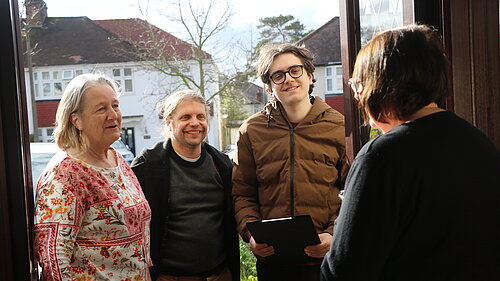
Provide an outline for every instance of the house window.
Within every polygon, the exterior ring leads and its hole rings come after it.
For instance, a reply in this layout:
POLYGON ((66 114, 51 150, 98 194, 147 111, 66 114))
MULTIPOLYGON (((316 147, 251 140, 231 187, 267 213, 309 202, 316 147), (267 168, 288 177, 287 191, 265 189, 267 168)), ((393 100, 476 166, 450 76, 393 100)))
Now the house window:
POLYGON ((59 99, 62 95, 65 89, 71 80, 76 75, 82 74, 83 70, 64 69, 62 70, 44 71, 38 72, 34 72, 34 83, 35 97, 38 99, 59 99), (41 82, 39 78, 40 78, 41 73, 41 82))
POLYGON ((49 83, 43 83, 43 90, 44 96, 50 96, 51 94, 51 84, 49 83))
POLYGON ((131 92, 133 91, 132 80, 128 79, 126 79, 125 81, 124 79, 125 85, 125 92, 131 92))
POLYGON ((63 73, 63 79, 72 79, 73 77, 73 71, 71 70, 65 70, 63 73))
POLYGON ((325 79, 326 89, 326 94, 333 95, 331 94, 337 95, 341 95, 343 90, 342 79, 342 67, 339 65, 335 66, 330 66, 326 67, 325 79))
POLYGON ((121 69, 115 68, 117 69, 112 69, 112 74, 114 79, 124 93, 132 93, 133 91, 133 73, 132 68, 125 68, 121 69))
POLYGON ((54 93, 57 97, 58 96, 62 95, 62 84, 61 82, 58 82, 54 83, 54 93))
POLYGON ((50 73, 48 72, 42 72, 42 80, 49 80, 50 78, 50 73))
POLYGON ((327 84, 327 92, 332 92, 333 90, 333 79, 328 79, 326 80, 327 84))
POLYGON ((39 128, 39 137, 41 142, 53 142, 54 140, 53 131, 54 133, 54 127, 42 127, 44 128, 39 128))
POLYGON ((40 93, 39 84, 34 84, 35 96, 35 97, 39 97, 40 95, 40 93))

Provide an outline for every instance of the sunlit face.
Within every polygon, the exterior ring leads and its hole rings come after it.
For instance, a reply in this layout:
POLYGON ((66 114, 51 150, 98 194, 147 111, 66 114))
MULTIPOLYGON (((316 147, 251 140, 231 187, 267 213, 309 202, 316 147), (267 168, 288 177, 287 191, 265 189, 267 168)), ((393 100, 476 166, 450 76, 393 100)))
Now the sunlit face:
MULTIPOLYGON (((300 77, 296 78, 291 77, 289 73, 285 74, 285 81, 281 84, 278 85, 271 81, 269 90, 282 104, 291 106, 299 104, 302 102, 309 102, 309 88, 312 83, 313 76, 307 72, 307 70, 303 67, 303 73, 300 77)), ((299 57, 291 53, 284 53, 275 57, 273 62, 270 67, 269 74, 272 75, 278 71, 285 72, 289 71, 292 66, 303 65, 303 64, 299 57)))
POLYGON ((87 137, 90 147, 99 148, 108 147, 120 137, 122 116, 119 106, 119 101, 115 92, 109 85, 97 85, 87 90, 84 94, 81 101, 82 107, 82 111, 78 114, 72 113, 71 120, 73 125, 81 131, 87 137))
POLYGON ((208 129, 208 123, 205 105, 197 101, 191 100, 187 100, 178 105, 171 117, 166 117, 166 124, 171 133, 171 137, 174 147, 191 150, 197 148, 201 148, 201 143, 207 135, 208 129))

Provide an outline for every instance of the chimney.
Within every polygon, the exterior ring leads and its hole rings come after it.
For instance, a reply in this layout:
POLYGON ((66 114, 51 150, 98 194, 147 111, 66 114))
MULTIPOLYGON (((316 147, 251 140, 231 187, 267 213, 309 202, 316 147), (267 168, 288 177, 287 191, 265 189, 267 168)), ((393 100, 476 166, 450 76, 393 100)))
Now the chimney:
POLYGON ((26 0, 25 4, 26 8, 26 15, 27 25, 33 27, 42 27, 44 24, 45 20, 47 16, 47 8, 46 3, 42 0, 26 0))

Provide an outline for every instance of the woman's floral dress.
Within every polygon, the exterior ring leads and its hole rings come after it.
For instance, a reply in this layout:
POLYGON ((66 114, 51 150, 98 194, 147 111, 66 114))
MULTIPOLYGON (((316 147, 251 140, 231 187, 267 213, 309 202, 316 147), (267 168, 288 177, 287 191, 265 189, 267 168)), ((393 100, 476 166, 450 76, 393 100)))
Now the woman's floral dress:
POLYGON ((112 168, 102 168, 93 166, 70 156, 65 152, 60 152, 53 157, 40 177, 37 186, 35 213, 35 249, 37 258, 42 266, 45 280, 150 280, 148 267, 152 265, 149 254, 149 235, 151 212, 136 177, 121 155, 115 151, 119 166, 112 168))

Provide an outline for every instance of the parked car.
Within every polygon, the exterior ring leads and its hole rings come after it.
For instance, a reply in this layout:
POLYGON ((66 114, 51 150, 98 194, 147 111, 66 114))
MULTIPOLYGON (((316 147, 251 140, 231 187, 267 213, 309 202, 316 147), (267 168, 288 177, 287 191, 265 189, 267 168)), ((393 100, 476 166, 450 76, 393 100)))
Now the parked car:
MULTIPOLYGON (((32 178, 34 187, 40 175, 49 161, 60 149, 55 143, 30 143, 31 158, 32 170, 32 178)), ((126 161, 130 164, 134 158, 134 154, 130 150, 121 140, 117 140, 116 142, 112 144, 112 147, 124 157, 126 161)))
POLYGON ((135 157, 128 146, 119 139, 112 144, 112 147, 123 156, 126 161, 130 164, 133 160, 135 157))

